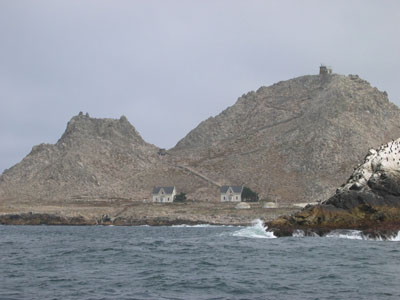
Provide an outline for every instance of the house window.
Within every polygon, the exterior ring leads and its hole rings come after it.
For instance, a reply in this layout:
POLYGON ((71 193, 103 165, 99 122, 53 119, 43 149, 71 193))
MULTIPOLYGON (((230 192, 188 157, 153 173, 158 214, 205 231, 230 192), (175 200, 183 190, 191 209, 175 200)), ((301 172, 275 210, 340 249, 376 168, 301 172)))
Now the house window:
POLYGON ((224 195, 223 199, 226 200, 226 197, 224 195))
POLYGON ((238 200, 238 196, 236 196, 236 200, 238 200))
POLYGON ((170 200, 169 196, 168 198, 168 202, 170 200))

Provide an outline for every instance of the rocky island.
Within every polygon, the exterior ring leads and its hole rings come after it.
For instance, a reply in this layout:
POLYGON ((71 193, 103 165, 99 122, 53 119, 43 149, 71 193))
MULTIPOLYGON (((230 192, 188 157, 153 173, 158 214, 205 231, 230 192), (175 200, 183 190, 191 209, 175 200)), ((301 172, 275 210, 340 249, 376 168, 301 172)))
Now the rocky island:
POLYGON ((284 216, 268 223, 269 228, 276 236, 286 236, 300 231, 307 235, 324 235, 333 230, 344 229, 350 229, 361 230, 365 236, 374 238, 378 237, 386 239, 397 235, 400 230, 400 138, 381 146, 377 149, 370 149, 361 164, 356 167, 347 182, 337 189, 336 194, 320 204, 307 207, 301 211, 291 216, 284 216))
MULTIPOLYGON (((323 74, 307 75, 284 81, 245 94, 223 112, 202 122, 171 149, 165 150, 146 142, 124 115, 119 119, 100 119, 81 113, 71 119, 59 140, 54 144, 42 144, 33 147, 31 152, 19 163, 0 174, 0 224, 67 224, 164 225, 188 223, 233 224, 250 224, 253 219, 258 218, 269 221, 282 214, 289 214, 297 210, 295 204, 322 201, 329 198, 330 202, 313 210, 314 215, 319 208, 330 212, 349 202, 343 200, 363 193, 373 202, 385 193, 385 201, 397 196, 389 182, 373 181, 367 177, 342 188, 343 192, 334 195, 336 189, 368 150, 400 136, 400 109, 389 101, 387 93, 380 91, 356 75, 323 74), (224 185, 246 185, 259 194, 261 202, 251 204, 249 209, 238 210, 232 203, 220 203, 219 188, 224 185), (186 193, 189 202, 158 205, 151 202, 153 186, 176 186, 178 191, 186 193), (278 203, 278 208, 266 208, 263 202, 278 203)), ((311 210, 304 210, 297 217, 277 219, 273 225, 282 235, 290 230, 292 223, 300 226, 301 215, 311 210)), ((369 206, 358 206, 353 198, 351 209, 369 209, 369 206)), ((301 226, 308 224, 307 216, 301 226)), ((378 211, 373 217, 380 220, 378 211)), ((384 168, 380 174, 388 175, 384 168)), ((390 217, 388 212, 384 218, 390 217)))

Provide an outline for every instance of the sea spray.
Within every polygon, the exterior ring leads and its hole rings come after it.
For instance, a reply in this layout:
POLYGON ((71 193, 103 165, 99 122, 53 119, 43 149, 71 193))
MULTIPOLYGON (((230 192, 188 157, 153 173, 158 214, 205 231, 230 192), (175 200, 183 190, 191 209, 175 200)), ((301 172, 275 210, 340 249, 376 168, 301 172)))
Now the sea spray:
POLYGON ((400 242, 400 231, 396 234, 398 235, 393 236, 392 238, 388 238, 389 241, 400 242))
POLYGON ((302 230, 294 230, 292 236, 295 237, 305 237, 305 232, 302 230))
POLYGON ((360 240, 379 241, 383 241, 384 239, 380 236, 375 237, 371 237, 362 233, 362 231, 356 230, 333 230, 324 237, 331 238, 340 238, 345 239, 360 240))
POLYGON ((252 222, 252 226, 246 227, 232 233, 233 236, 241 237, 254 238, 262 238, 266 239, 275 238, 277 237, 272 233, 274 232, 268 232, 267 230, 267 226, 264 226, 264 223, 259 219, 257 219, 252 222))
POLYGON ((364 237, 361 231, 357 230, 334 230, 329 233, 325 235, 325 237, 330 238, 339 238, 346 239, 359 240, 363 240, 364 238, 364 237))

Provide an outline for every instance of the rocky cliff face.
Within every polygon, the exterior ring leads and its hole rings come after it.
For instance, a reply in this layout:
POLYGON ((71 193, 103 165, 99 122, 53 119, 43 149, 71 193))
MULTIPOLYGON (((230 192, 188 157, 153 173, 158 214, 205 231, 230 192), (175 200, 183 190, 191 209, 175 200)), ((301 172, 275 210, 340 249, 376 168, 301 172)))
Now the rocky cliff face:
POLYGON ((32 152, 18 164, 7 170, 0 177, 0 198, 3 203, 46 203, 67 204, 76 201, 83 201, 119 199, 136 200, 150 199, 152 187, 156 185, 175 185, 179 191, 185 191, 190 198, 198 200, 218 200, 219 186, 223 184, 245 184, 259 193, 261 198, 286 202, 308 202, 325 199, 333 194, 337 186, 345 180, 351 169, 368 149, 400 135, 400 110, 388 100, 386 93, 379 91, 357 76, 331 75, 304 76, 275 84, 244 95, 233 105, 217 116, 204 121, 164 155, 159 155, 157 146, 146 143, 124 116, 119 119, 95 119, 81 114, 72 118, 60 140, 55 145, 43 144, 33 147, 32 152))
POLYGON ((336 194, 319 205, 307 207, 300 212, 293 215, 279 218, 270 223, 270 227, 280 235, 290 234, 295 230, 302 229, 318 231, 324 233, 333 229, 360 229, 376 235, 387 234, 396 234, 400 229, 400 138, 381 146, 377 149, 370 149, 361 164, 356 167, 347 182, 337 189, 336 194))
POLYGON ((326 205, 332 205, 339 208, 348 209, 352 209, 361 204, 365 204, 373 206, 400 206, 400 138, 379 147, 378 149, 370 149, 362 164, 356 167, 347 182, 336 191, 336 195, 323 203, 326 205))
POLYGON ((333 74, 320 76, 304 76, 272 85, 244 95, 233 105, 214 118, 209 118, 193 130, 170 151, 172 157, 223 184, 246 184, 260 193, 261 197, 282 202, 309 202, 328 198, 346 178, 355 164, 360 160, 369 147, 378 145, 394 137, 400 136, 400 113, 398 108, 388 100, 386 93, 378 91, 367 82, 354 75, 346 76, 333 74))

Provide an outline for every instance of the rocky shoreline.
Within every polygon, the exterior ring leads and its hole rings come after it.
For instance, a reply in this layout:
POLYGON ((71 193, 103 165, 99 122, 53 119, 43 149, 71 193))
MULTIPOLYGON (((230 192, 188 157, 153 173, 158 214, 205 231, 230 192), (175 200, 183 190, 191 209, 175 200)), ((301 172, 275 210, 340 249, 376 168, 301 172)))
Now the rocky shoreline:
POLYGON ((327 207, 321 205, 306 209, 292 216, 281 217, 273 221, 266 223, 268 230, 274 233, 276 237, 292 236, 300 233, 305 236, 324 236, 334 231, 347 230, 356 230, 361 232, 365 237, 373 239, 379 238, 384 239, 390 239, 397 235, 400 230, 400 209, 395 209, 391 207, 373 207, 366 205, 361 205, 350 211, 342 210, 336 210, 331 207, 327 207))
POLYGON ((247 226, 251 225, 251 221, 245 222, 239 220, 228 222, 221 221, 216 218, 212 221, 200 218, 196 220, 181 218, 156 217, 152 218, 143 218, 139 219, 135 218, 124 218, 118 217, 113 219, 106 215, 98 219, 89 219, 81 216, 77 217, 69 217, 50 214, 23 213, 21 214, 12 214, 0 215, 0 225, 50 225, 55 226, 59 225, 66 226, 111 226, 109 225, 118 226, 142 226, 146 225, 151 226, 161 226, 184 225, 194 225, 207 224, 212 225, 247 226))
POLYGON ((144 225, 155 226, 190 225, 206 224, 215 225, 223 225, 246 226, 251 225, 253 220, 260 219, 266 222, 273 219, 277 216, 290 213, 299 210, 294 206, 286 207, 265 209, 261 203, 252 203, 250 209, 236 209, 235 204, 229 203, 217 203, 194 202, 190 203, 155 204, 151 203, 136 203, 126 204, 117 208, 113 207, 105 207, 95 210, 90 207, 77 207, 79 206, 64 208, 56 207, 43 209, 39 208, 29 211, 22 208, 18 208, 8 212, 0 210, 0 225, 69 225, 73 226, 77 225, 82 226, 108 225, 123 226, 140 226, 144 225))
POLYGON ((363 234, 372 238, 388 239, 396 235, 400 229, 400 138, 376 149, 371 149, 360 165, 356 167, 347 182, 341 186, 331 198, 318 205, 310 206, 292 215, 280 217, 267 223, 269 230, 274 232, 275 236, 288 236, 300 230, 306 235, 323 235, 333 230, 347 229, 360 230, 363 234))

